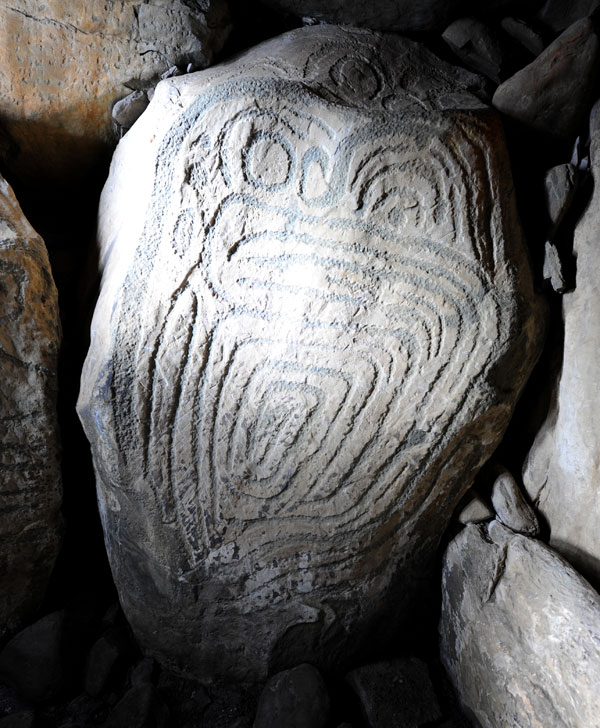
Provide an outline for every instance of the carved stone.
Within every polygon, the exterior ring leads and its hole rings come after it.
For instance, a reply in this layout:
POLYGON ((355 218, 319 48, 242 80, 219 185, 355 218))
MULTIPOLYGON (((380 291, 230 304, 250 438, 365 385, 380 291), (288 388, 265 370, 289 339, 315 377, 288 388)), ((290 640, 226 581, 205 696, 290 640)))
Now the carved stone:
POLYGON ((57 293, 52 279, 46 250, 43 242, 26 220, 7 182, 0 176, 0 378, 2 382, 0 389, 0 639, 23 624, 39 606, 58 551, 61 525, 60 509, 61 499, 59 456, 59 439, 55 408, 57 361, 60 338, 57 293))
POLYGON ((100 207, 100 235, 104 274, 78 408, 92 446, 108 551, 124 609, 144 647, 160 659, 203 676, 226 673, 252 679, 302 660, 323 663, 372 644, 374 624, 394 633, 416 588, 411 580, 434 551, 457 502, 501 436, 538 349, 538 322, 512 196, 512 185, 497 115, 468 92, 471 75, 446 65, 407 39, 320 25, 286 34, 221 67, 160 83, 149 108, 119 145, 100 207))

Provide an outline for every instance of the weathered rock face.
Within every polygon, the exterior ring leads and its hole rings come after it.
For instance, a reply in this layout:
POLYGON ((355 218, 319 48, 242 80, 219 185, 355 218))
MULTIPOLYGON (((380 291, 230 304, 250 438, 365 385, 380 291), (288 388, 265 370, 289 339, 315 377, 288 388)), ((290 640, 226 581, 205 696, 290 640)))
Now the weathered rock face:
POLYGON ((27 0, 0 0, 0 99, 0 120, 21 151, 11 163, 12 173, 33 182, 40 177, 64 181, 74 174, 83 176, 113 142, 111 114, 112 104, 135 88, 142 87, 174 64, 204 67, 210 63, 214 51, 220 48, 226 36, 226 0, 209 0, 195 5, 184 0, 152 0, 144 2, 129 0, 107 3, 102 0, 47 0, 43 3, 32 3, 27 0))
POLYGON ((539 525, 535 512, 525 500, 514 479, 508 471, 504 470, 498 474, 493 486, 491 496, 491 500, 499 521, 505 526, 516 532, 529 536, 536 536, 539 532, 539 525))
POLYGON ((483 728, 502 728, 508 725, 530 728, 557 726, 572 728, 592 728, 600 726, 598 688, 600 681, 600 596, 559 556, 540 542, 514 533, 496 521, 489 525, 470 525, 450 544, 445 557, 442 593, 441 639, 442 659, 465 708, 475 716, 483 728))
POLYGON ((523 478, 526 490, 551 527, 551 544, 596 585, 600 584, 600 501, 598 497, 598 486, 600 475, 600 413, 597 406, 600 378, 596 357, 600 346, 600 295, 597 271, 597 234, 600 212, 600 194, 597 189, 600 167, 600 108, 596 105, 591 119, 591 150, 592 170, 596 185, 593 197, 575 232, 574 247, 577 262, 576 287, 574 291, 563 296, 563 315, 565 331, 563 364, 555 400, 547 419, 530 452, 524 469, 523 478))
POLYGON ((225 673, 258 678, 271 666, 307 660, 321 662, 356 647, 388 607, 391 617, 378 622, 393 632, 414 587, 408 575, 434 550, 454 507, 503 432, 516 397, 535 357, 539 325, 522 250, 499 122, 466 88, 473 77, 446 65, 408 40, 361 31, 322 26, 293 31, 221 67, 160 83, 148 110, 118 146, 101 205, 99 230, 105 274, 82 382, 79 412, 92 445, 108 551, 124 608, 142 644, 157 657, 202 675, 225 673))
POLYGON ((25 219, 9 185, 0 177, 0 376, 2 380, 0 397, 0 638, 19 627, 35 610, 42 598, 58 549, 61 520, 59 512, 61 497, 59 461, 59 440, 55 408, 57 359, 60 337, 57 297, 44 244, 25 219))
POLYGON ((598 64, 600 56, 600 40, 593 21, 589 19, 582 19, 568 28, 531 63, 523 68, 499 86, 493 97, 493 105, 505 115, 522 123, 533 130, 555 138, 572 139, 577 133, 579 124, 585 117, 591 105, 598 77, 598 64))

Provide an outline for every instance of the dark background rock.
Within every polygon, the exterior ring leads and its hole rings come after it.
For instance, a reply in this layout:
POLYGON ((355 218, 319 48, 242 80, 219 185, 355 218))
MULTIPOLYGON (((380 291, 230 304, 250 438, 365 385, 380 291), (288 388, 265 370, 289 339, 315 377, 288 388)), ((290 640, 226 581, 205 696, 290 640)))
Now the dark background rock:
MULTIPOLYGON (((365 31, 318 26, 295 31, 209 72, 169 79, 159 86, 149 109, 120 144, 103 197, 100 220, 102 245, 108 253, 104 259, 104 286, 94 319, 94 339, 81 385, 80 412, 94 449, 109 552, 125 610, 145 650, 175 669, 189 672, 202 670, 204 674, 245 674, 244 679, 262 678, 268 671, 308 659, 325 664, 343 654, 350 661, 349 651, 374 651, 394 634, 401 634, 402 603, 419 603, 410 597, 410 588, 419 586, 412 574, 425 570, 457 500, 505 428, 513 402, 525 378, 525 368, 533 361, 537 347, 537 302, 531 291, 511 195, 512 188, 497 120, 469 91, 474 78, 469 74, 459 73, 412 43, 389 35, 381 36, 365 31), (264 443, 274 448, 274 473, 280 478, 279 459, 300 460, 289 494, 282 483, 279 498, 290 499, 281 519, 300 512, 303 517, 295 521, 295 541, 286 540, 283 552, 279 550, 279 537, 286 529, 279 525, 279 514, 261 513, 260 543, 248 534, 256 527, 248 522, 258 503, 247 492, 250 487, 263 487, 257 478, 253 449, 248 456, 248 476, 236 462, 234 474, 223 476, 227 482, 245 481, 243 490, 236 489, 236 510, 224 522, 221 514, 228 510, 229 494, 221 502, 215 499, 210 526, 203 525, 209 509, 199 509, 198 504, 203 498, 216 498, 208 484, 219 478, 214 474, 194 480, 195 486, 207 494, 187 504, 184 512, 167 526, 170 516, 161 515, 163 508, 179 510, 183 506, 177 493, 191 485, 190 474, 209 460, 188 446, 197 436, 184 434, 185 428, 205 431, 210 439, 214 426, 201 424, 202 417, 209 417, 210 408, 198 408, 198 416, 182 418, 182 431, 172 419, 179 412, 178 405, 152 408, 152 421, 163 421, 159 431, 170 433, 160 446, 170 447, 177 457, 169 467, 174 478, 165 482, 161 466, 171 458, 149 441, 154 438, 157 426, 133 436, 132 428, 141 426, 136 414, 130 422, 129 415, 141 407, 138 397, 149 397, 145 406, 150 412, 150 400, 167 402, 157 391, 172 378, 179 380, 182 393, 192 383, 187 374, 198 371, 197 365, 186 367, 184 378, 178 370, 180 350, 161 336, 161 368, 169 367, 165 379, 153 378, 152 395, 146 387, 146 355, 155 345, 149 343, 133 351, 128 342, 146 340, 150 343, 158 334, 153 322, 188 316, 188 289, 174 311, 154 312, 172 300, 184 271, 192 271, 194 285, 200 285, 200 269, 173 253, 172 247, 141 241, 151 231, 160 230, 160 223, 149 222, 146 214, 162 217, 161 206, 166 203, 162 175, 179 168, 186 145, 153 142, 175 122, 181 105, 190 119, 182 130, 207 124, 206 133, 212 136, 217 128, 230 129, 226 105, 208 106, 197 118, 194 104, 202 93, 215 100, 223 87, 256 74, 267 79, 264 93, 268 93, 268 86, 279 82, 272 69, 285 63, 288 82, 285 95, 268 96, 270 112, 256 121, 261 127, 291 109, 302 108, 302 114, 315 115, 336 129, 340 122, 337 115, 343 113, 345 133, 356 149, 343 154, 331 151, 330 159, 343 159, 342 174, 350 174, 346 167, 363 156, 376 162, 371 150, 376 127, 370 125, 368 136, 363 126, 367 113, 374 124, 384 121, 379 131, 383 151, 389 143, 392 161, 381 171, 390 175, 391 194, 381 197, 393 205, 396 191, 425 184, 426 202, 409 207, 417 212, 419 221, 397 224, 385 215, 385 206, 377 205, 379 224, 413 255, 398 263, 407 266, 410 276, 394 272, 393 285, 374 277, 369 293, 373 301, 361 311, 366 318, 360 330, 369 331, 371 317, 386 316, 403 315, 404 306, 390 307, 390 301, 416 300, 420 307, 422 290, 437 304, 438 289, 466 276, 464 285, 448 295, 456 314, 444 308, 440 313, 442 329, 454 332, 449 336, 435 333, 449 348, 423 366, 423 380, 414 396, 404 395, 407 405, 385 404, 386 411, 393 406, 402 410, 404 419, 398 425, 421 432, 404 445, 414 454, 406 461, 415 464, 393 483, 398 493, 407 486, 407 502, 385 487, 385 498, 390 498, 389 509, 378 498, 369 506, 368 497, 358 496, 362 488, 371 488, 373 464, 367 465, 366 456, 384 457, 373 439, 360 466, 354 468, 352 489, 335 488, 330 504, 326 498, 304 504, 299 495, 306 483, 324 477, 318 465, 324 457, 343 461, 349 451, 367 436, 364 426, 352 432, 345 430, 340 445, 329 446, 335 430, 329 429, 321 450, 306 458, 298 440, 292 441, 299 454, 292 457, 292 447, 279 447, 266 431, 264 443), (339 524, 328 538, 324 554, 319 552, 321 540, 315 537, 309 519, 320 520, 322 511, 343 522, 354 507, 362 513, 352 516, 351 549, 344 541, 346 532, 339 524), (431 149, 439 147, 439 152, 458 173, 452 177, 452 189, 443 200, 448 212, 437 219, 437 207, 429 208, 429 201, 438 203, 437 189, 445 186, 445 169, 431 149), (261 590, 254 589, 255 574, 248 572, 247 550, 265 564, 263 578, 268 580, 274 602, 266 609, 261 590), (461 392, 474 386, 476 391, 454 399, 461 412, 449 418, 445 388, 455 388, 445 356, 462 372, 459 380, 461 392), (462 336, 478 338, 486 327, 485 354, 474 351, 465 364, 460 358, 467 344, 449 343, 462 336), (282 582, 278 575, 290 569, 312 595, 310 616, 304 616, 306 600, 287 578, 282 582), (465 259, 459 264, 454 255, 454 248, 445 243, 430 261, 429 235, 438 240, 455 239, 465 259), (326 609, 321 619, 314 610, 333 599, 336 603, 337 624, 327 624, 326 609), (389 80, 369 96, 361 79, 370 77, 371 72, 397 83, 389 80), (524 367, 505 369, 501 378, 496 375, 496 367, 502 367, 512 346, 519 352, 511 359, 524 367), (215 573, 197 571, 195 561, 206 548, 202 559, 215 559, 215 573), (337 549, 345 565, 337 559, 335 571, 327 571, 326 583, 316 588, 326 571, 325 565, 337 549), (413 412, 422 395, 439 414, 433 415, 428 406, 418 406, 417 421, 412 425, 407 407, 413 412), (407 152, 414 162, 407 166, 396 136, 419 150, 407 152), (222 590, 227 582, 235 599, 214 599, 212 589, 222 590), (375 523, 378 536, 385 539, 371 556, 365 557, 373 541, 375 523), (350 566, 359 561, 369 565, 360 581, 350 566), (469 217, 482 233, 475 234, 472 222, 468 236, 457 232, 469 217), (109 387, 99 382, 105 375, 126 386, 109 387), (449 473, 464 467, 463 479, 447 478, 449 473), (192 580, 174 577, 181 570, 195 574, 192 580), (309 566, 303 566, 306 540, 312 544, 308 554, 309 566), (138 195, 142 178, 149 205, 138 195), (473 164, 465 171, 461 155, 466 153, 473 164), (319 55, 322 44, 333 52, 333 57, 319 55), (148 279, 160 271, 159 282, 148 287, 148 279), (158 296, 157 285, 171 286, 175 287, 158 296), (418 514, 419 526, 408 525, 413 513, 418 514), (113 437, 120 438, 119 453, 113 451, 113 437), (422 140, 426 132, 433 137, 421 150, 422 140), (426 493, 427 503, 417 505, 420 492, 426 493), (125 198, 135 190, 136 202, 126 203, 125 198), (457 327, 455 315, 470 322, 457 327), (467 272, 466 260, 473 264, 473 278, 467 272), (122 298, 123 306, 115 309, 115 296, 122 298), (472 132, 463 132, 463 124, 473 124, 472 132), (402 575, 394 567, 397 558, 402 565, 402 575), (337 102, 322 107, 320 98, 337 102), (403 544, 404 533, 412 542, 408 548, 403 544), (434 375, 438 366, 443 367, 443 376, 434 375), (500 295, 503 306, 491 303, 500 295), (310 530, 305 537, 299 534, 302 527, 310 530), (133 227, 128 234, 120 221, 133 227), (131 257, 121 253, 131 245, 131 257), (435 494, 429 482, 429 478, 435 478, 435 494), (133 388, 129 383, 133 371, 136 377, 133 388), (479 303, 471 310, 472 295, 479 303), (143 544, 143 550, 132 548, 134 543, 143 544), (486 251, 476 252, 481 241, 486 251), (170 355, 163 358, 163 343, 170 355), (113 397, 119 398, 119 406, 113 406, 113 397), (375 594, 367 584, 378 585, 375 594), (472 185, 478 190, 475 204, 472 185), (217 637, 223 643, 217 646, 212 640, 217 637), (340 67, 349 69, 338 77, 340 67), (226 579, 218 570, 232 574, 226 579), (405 113, 415 114, 413 123, 405 113), (426 234, 421 225, 432 227, 426 234), (492 217, 498 224, 488 225, 492 217), (156 249, 156 257, 147 252, 156 249), (152 458, 152 466, 143 461, 152 458), (449 457, 445 468, 440 464, 449 457), (461 118, 455 111, 465 111, 461 118), (129 182, 128 174, 137 176, 129 182), (427 467, 415 463, 429 462, 427 467), (429 390, 429 377, 434 384, 429 390), (211 535, 216 527, 219 535, 211 535), (171 98, 178 98, 174 107, 171 98), (136 361, 126 361, 131 355, 136 361)), ((206 214, 205 205, 216 205, 222 194, 230 194, 227 177, 209 177, 206 185, 199 182, 197 192, 182 215, 188 217, 189 225, 196 225, 206 214)), ((246 218, 253 220, 252 206, 269 204, 274 191, 268 187, 249 191, 242 209, 236 206, 228 224, 236 226, 246 218)), ((351 315, 345 298, 336 299, 342 308, 336 318, 334 339, 338 348, 342 337, 349 335, 348 327, 359 326, 354 311, 351 315)), ((340 198, 338 215, 345 217, 349 232, 358 221, 353 191, 340 198)), ((309 348, 316 358, 319 347, 332 345, 328 310, 319 326, 318 347, 313 340, 309 348)), ((370 396, 369 407, 379 408, 395 390, 383 386, 370 396)), ((264 363, 260 368, 259 383, 275 375, 269 354, 261 350, 264 363)), ((387 436, 378 416, 370 414, 364 421, 377 430, 376 438, 387 436)), ((254 337, 262 340, 263 317, 252 309, 254 337)), ((269 285, 279 285, 280 268, 263 268, 269 285)), ((200 308, 199 315, 207 318, 200 328, 208 333, 213 325, 212 309, 200 308)), ((197 342, 188 356, 208 356, 209 337, 205 343, 197 342)), ((247 417, 249 423, 259 413, 250 404, 248 413, 236 407, 236 418, 247 417)), ((237 325, 228 325, 225 346, 228 350, 237 335, 237 325)), ((245 387, 247 358, 240 356, 239 386, 245 387)), ((280 204, 289 205, 298 189, 291 184, 280 204)), ((361 343, 353 333, 351 348, 356 351, 372 344, 372 339, 361 343)), ((327 221, 331 215, 320 215, 321 235, 330 236, 327 221)), ((236 296, 255 296, 255 289, 243 283, 236 296)), ((323 403, 318 415, 326 420, 335 412, 323 403)), ((294 346, 294 353, 305 345, 303 327, 294 346)), ((247 425, 241 430, 234 428, 230 448, 236 447, 238 433, 247 432, 247 425)), ((211 467, 229 469, 228 459, 214 460, 211 467)), ((295 139, 289 144, 299 144, 298 155, 313 154, 303 149, 304 140, 295 139)), ((298 280, 295 285, 304 307, 304 282, 298 280)), ((182 248, 186 256, 196 255, 186 239, 182 248)), ((237 321, 244 308, 235 307, 229 315, 237 321)), ((253 90, 247 92, 251 109, 257 105, 253 90)), ((331 144, 317 137, 321 134, 314 126, 315 144, 331 144)), ((205 154, 197 163, 199 171, 208 162, 205 154)), ((403 330, 406 324, 398 320, 391 330, 403 330)), ((419 352, 435 345, 422 341, 419 352)), ((328 207, 326 199, 309 203, 328 207)), ((425 340, 429 336, 425 327, 418 333, 425 340)), ((244 190, 249 181, 242 177, 238 180, 244 190)), ((250 322, 245 322, 243 337, 247 337, 250 322)), ((270 298, 256 305, 270 307, 270 298)), ((301 419, 308 415, 301 403, 301 419)), ((214 300, 221 307, 221 293, 214 300)), ((326 283, 322 295, 329 295, 326 283)), ((273 246, 278 238, 273 231, 273 246)), ((256 427, 264 427, 262 418, 256 427)), ((370 276, 364 286, 371 286, 370 276)), ((221 377, 218 367, 214 376, 221 377)), ((223 315, 215 308, 215 316, 223 315)), ((181 191, 175 194, 182 201, 181 191)))
POLYGON ((555 31, 559 32, 564 30, 576 21, 591 15, 597 10, 600 5, 599 0, 554 0, 547 0, 537 12, 537 18, 555 31))
POLYGON ((579 125, 588 112, 597 86, 599 64, 600 44, 594 24, 591 20, 581 20, 568 28, 530 64, 500 85, 494 94, 493 105, 506 116, 518 121, 549 138, 571 139, 576 136, 579 125))
POLYGON ((289 728, 324 728, 328 724, 330 703, 326 686, 318 670, 311 665, 303 664, 273 676, 267 683, 260 696, 253 728, 270 728, 277 725, 285 725, 289 728))
POLYGON ((395 725, 405 728, 415 728, 438 721, 442 716, 429 674, 427 664, 418 658, 405 658, 376 663, 355 669, 347 675, 347 680, 359 696, 367 724, 371 728, 388 728, 395 725))
MULTIPOLYGON (((106 691, 110 685, 122 677, 129 662, 128 658, 132 658, 132 648, 123 629, 112 627, 105 631, 92 646, 87 657, 85 669, 83 687, 90 696, 97 696, 106 691)), ((150 660, 150 668, 146 682, 151 682, 152 670, 152 664, 150 660)))
MULTIPOLYGON (((100 611, 114 599, 114 588, 106 563, 96 511, 92 472, 86 453, 87 446, 72 414, 82 356, 86 343, 87 318, 97 276, 93 229, 99 190, 104 181, 107 162, 105 158, 77 190, 46 188, 36 191, 22 185, 19 190, 28 213, 47 238, 54 273, 59 285, 65 342, 62 356, 60 405, 63 430, 66 434, 64 469, 65 473, 67 538, 44 610, 63 608, 66 602, 90 598, 102 603, 100 611)), ((554 144, 547 146, 534 134, 528 139, 520 128, 511 139, 516 190, 523 190, 521 212, 526 221, 533 252, 537 256, 545 241, 536 239, 541 230, 539 220, 544 217, 543 205, 537 205, 535 189, 549 165, 569 162, 569 157, 554 144)), ((474 14, 493 27, 508 12, 526 23, 544 44, 552 39, 553 28, 557 32, 589 12, 598 3, 589 1, 566 3, 550 0, 536 19, 532 14, 539 3, 473 3, 460 11, 474 14), (568 21, 551 19, 556 14, 567 17, 568 21)), ((213 692, 210 705, 204 700, 192 700, 183 711, 177 712, 192 688, 184 684, 179 690, 166 689, 164 674, 160 679, 159 693, 168 698, 170 711, 184 722, 175 724, 197 728, 198 716, 205 713, 208 727, 231 728, 238 723, 246 728, 251 725, 251 696, 237 700, 235 689, 226 697, 213 692)), ((230 56, 242 48, 300 25, 302 18, 276 13, 262 4, 243 1, 233 3, 235 27, 223 57, 230 56)), ((50 702, 38 708, 40 728, 68 725, 73 728, 100 725, 130 684, 126 680, 112 695, 95 698, 83 695, 50 702)), ((531 411, 540 407, 539 395, 532 392, 525 401, 502 447, 510 457, 504 458, 518 469, 525 445, 534 428, 529 424, 531 411)), ((23 711, 26 706, 7 686, 0 684, 0 716, 23 711)), ((550 359, 560 357, 560 312, 552 308, 550 359)), ((12 140, 0 135, 0 160, 14 160, 18 149, 12 140)), ((435 34, 422 34, 418 37, 446 59, 452 57, 435 34)), ((550 365, 546 359, 535 374, 534 389, 540 389, 549 376, 550 365)), ((157 672, 144 670, 143 684, 156 684, 157 672)), ((354 717, 358 711, 343 712, 343 717, 357 728, 363 728, 354 717)), ((351 705, 351 698, 341 691, 341 704, 351 705)), ((565 222, 564 234, 567 239, 572 220, 565 222)), ((98 635, 98 630, 86 645, 86 650, 98 635)), ((456 716, 451 725, 463 725, 456 716)), ((560 258, 566 254, 560 242, 560 258)), ((82 689, 80 668, 78 689, 82 689)), ((335 716, 341 716, 339 704, 335 716)))
POLYGON ((483 74, 498 84, 527 62, 528 56, 517 48, 514 43, 501 29, 490 26, 480 20, 470 17, 456 19, 444 30, 442 37, 460 60, 473 71, 483 74))
POLYGON ((442 659, 464 706, 486 728, 503 728, 509 723, 520 726, 598 726, 598 699, 596 687, 600 680, 600 595, 559 556, 539 541, 515 534, 494 520, 489 526, 467 526, 448 547, 444 560, 442 613, 440 624, 442 659))
POLYGON ((331 2, 320 0, 265 0, 265 4, 273 8, 301 17, 308 17, 334 24, 343 24, 360 26, 378 30, 409 31, 429 31, 442 28, 447 21, 463 4, 462 0, 424 0, 418 3, 407 0, 377 0, 367 3, 356 0, 338 0, 331 2))
POLYGON ((0 719, 0 728, 34 728, 35 724, 35 713, 32 711, 20 711, 11 714, 0 719))
POLYGON ((524 21, 518 18, 508 16, 502 19, 501 24, 502 29, 517 42, 518 42, 536 58, 543 50, 546 44, 541 34, 524 21))
POLYGON ((573 199, 577 186, 577 177, 578 169, 572 164, 568 163, 552 167, 547 172, 544 180, 545 194, 548 213, 552 227, 558 226, 564 217, 573 199))

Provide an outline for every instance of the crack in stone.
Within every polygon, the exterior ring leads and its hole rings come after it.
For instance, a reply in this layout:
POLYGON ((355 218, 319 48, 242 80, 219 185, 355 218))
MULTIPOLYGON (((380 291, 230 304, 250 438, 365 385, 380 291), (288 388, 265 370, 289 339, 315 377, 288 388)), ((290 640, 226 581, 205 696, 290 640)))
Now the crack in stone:
POLYGON ((494 594, 501 579, 505 572, 508 549, 508 544, 504 544, 502 551, 496 565, 495 572, 492 578, 487 596, 483 603, 488 603, 494 594))
POLYGON ((114 39, 126 41, 135 40, 128 35, 106 34, 98 32, 94 33, 91 33, 80 28, 73 24, 64 21, 60 21, 53 18, 43 17, 41 18, 30 14, 20 9, 9 6, 5 8, 35 22, 43 24, 49 24, 87 36, 96 37, 103 39, 114 39))

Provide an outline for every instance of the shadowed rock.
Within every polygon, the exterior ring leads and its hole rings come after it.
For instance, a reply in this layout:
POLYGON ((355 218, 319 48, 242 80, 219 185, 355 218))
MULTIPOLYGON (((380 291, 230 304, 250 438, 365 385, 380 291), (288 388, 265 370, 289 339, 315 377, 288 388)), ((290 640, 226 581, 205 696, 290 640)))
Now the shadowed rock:
POLYGON ((435 724, 442 716, 426 663, 418 658, 401 658, 362 666, 350 672, 346 678, 358 696, 369 728, 387 728, 394 726, 413 728, 423 725, 435 724))
POLYGON ((60 329, 57 296, 44 243, 26 220, 9 185, 0 176, 0 376, 2 383, 0 390, 0 638, 22 626, 34 613, 41 601, 58 552, 62 522, 60 514, 61 492, 58 427, 56 417, 57 360, 60 341, 60 329))
POLYGON ((527 127, 551 137, 566 139, 575 136, 580 122, 585 116, 593 99, 592 95, 598 76, 598 66, 600 46, 597 33, 591 20, 585 19, 574 24, 563 33, 532 62, 498 87, 493 98, 493 105, 505 115, 522 123, 527 127))
POLYGON ((423 0, 417 3, 406 0, 371 0, 371 2, 361 2, 357 0, 337 0, 333 3, 329 0, 266 0, 265 4, 300 17, 309 17, 329 23, 360 26, 380 30, 411 31, 423 31, 441 29, 458 9, 465 4, 463 0, 423 0))
POLYGON ((491 495, 491 501, 500 522, 515 532, 534 537, 539 531, 539 525, 534 511, 524 498, 514 478, 508 471, 505 470, 498 475, 493 485, 491 495))
POLYGON ((304 664, 277 674, 270 678, 260 696, 253 728, 271 728, 271 726, 285 725, 289 728, 324 728, 328 723, 330 701, 325 684, 318 670, 310 664, 304 664))

